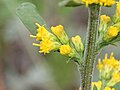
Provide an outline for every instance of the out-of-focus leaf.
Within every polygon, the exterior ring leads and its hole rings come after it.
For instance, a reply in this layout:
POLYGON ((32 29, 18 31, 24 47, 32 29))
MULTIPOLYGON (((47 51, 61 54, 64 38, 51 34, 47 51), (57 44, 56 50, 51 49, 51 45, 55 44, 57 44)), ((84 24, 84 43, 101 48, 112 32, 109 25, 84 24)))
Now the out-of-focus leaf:
POLYGON ((42 18, 38 13, 36 9, 36 6, 33 4, 28 2, 24 2, 26 3, 22 3, 17 9, 16 12, 18 16, 21 20, 23 23, 32 34, 36 34, 36 27, 35 23, 39 23, 40 25, 44 25, 45 23, 45 28, 49 29, 47 28, 49 27, 47 27, 45 22, 42 18))
POLYGON ((59 6, 60 6, 73 7, 75 7, 83 5, 82 3, 77 3, 73 0, 63 0, 65 1, 61 1, 59 4, 59 6))
POLYGON ((120 90, 120 82, 116 84, 112 87, 115 88, 115 90, 120 90))

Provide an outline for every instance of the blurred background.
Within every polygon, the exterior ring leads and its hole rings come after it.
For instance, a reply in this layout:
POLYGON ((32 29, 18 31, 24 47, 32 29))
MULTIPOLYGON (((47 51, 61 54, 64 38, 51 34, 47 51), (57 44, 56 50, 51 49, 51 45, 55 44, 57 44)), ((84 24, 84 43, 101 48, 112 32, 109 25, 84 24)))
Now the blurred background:
MULTIPOLYGON (((41 54, 38 53, 39 48, 32 46, 32 43, 36 41, 28 36, 31 34, 29 32, 19 19, 16 14, 16 7, 18 7, 21 3, 26 2, 31 2, 36 5, 37 8, 40 15, 42 16, 49 26, 53 26, 55 25, 62 24, 65 28, 65 30, 69 36, 70 37, 74 36, 78 33, 82 38, 82 39, 84 43, 86 32, 88 15, 87 8, 84 6, 74 8, 60 7, 58 6, 58 2, 63 1, 61 0, 0 0, 0 90, 78 90, 80 81, 80 76, 76 65, 72 62, 66 63, 67 59, 66 57, 62 56, 55 52, 50 53, 45 55, 41 54)), ((114 52, 115 54, 114 56, 118 59, 120 59, 120 54, 119 56, 120 50, 119 44, 118 42, 118 47, 110 46, 106 48, 104 48, 98 57, 99 58, 103 58, 105 53, 109 53, 114 52)), ((114 6, 111 8, 102 8, 102 14, 113 15, 114 11, 115 11, 115 7, 114 6)), ((94 81, 97 81, 98 75, 96 68, 95 67, 94 76, 94 81)))

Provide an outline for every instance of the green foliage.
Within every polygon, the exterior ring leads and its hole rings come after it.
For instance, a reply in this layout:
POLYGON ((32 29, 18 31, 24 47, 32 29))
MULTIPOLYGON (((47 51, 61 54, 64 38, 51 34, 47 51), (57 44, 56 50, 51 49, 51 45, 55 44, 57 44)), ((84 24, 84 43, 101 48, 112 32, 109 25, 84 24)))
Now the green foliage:
POLYGON ((21 20, 23 23, 32 34, 36 34, 36 28, 35 23, 39 23, 41 25, 45 25, 45 28, 49 29, 48 28, 45 22, 42 18, 38 13, 36 9, 36 6, 31 3, 27 2, 26 2, 24 3, 23 3, 18 7, 16 12, 18 16, 21 20))
POLYGON ((78 3, 77 3, 73 0, 65 0, 63 1, 62 1, 58 4, 61 6, 71 7, 75 7, 83 5, 84 4, 78 3))
POLYGON ((62 90, 66 90, 66 85, 67 87, 70 83, 71 84, 75 82, 77 78, 75 77, 74 76, 74 72, 76 71, 76 67, 75 64, 74 64, 71 62, 70 61, 67 65, 66 62, 68 58, 64 56, 60 55, 58 54, 60 53, 52 52, 51 53, 46 55, 45 58, 46 56, 47 63, 54 69, 52 71, 55 79, 59 85, 61 88, 62 86, 62 90))
POLYGON ((120 88, 120 82, 114 85, 115 90, 119 90, 120 88))
POLYGON ((12 16, 9 10, 5 5, 3 1, 0 0, 0 25, 1 27, 4 23, 5 24, 6 21, 12 16))

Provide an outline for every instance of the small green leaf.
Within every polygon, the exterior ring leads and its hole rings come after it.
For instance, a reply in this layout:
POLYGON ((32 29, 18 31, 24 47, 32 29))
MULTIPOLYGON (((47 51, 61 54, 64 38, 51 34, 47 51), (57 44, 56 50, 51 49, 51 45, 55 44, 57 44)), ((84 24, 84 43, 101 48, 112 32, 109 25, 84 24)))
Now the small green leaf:
POLYGON ((17 8, 16 13, 19 18, 20 18, 23 23, 27 28, 33 35, 36 34, 36 28, 37 28, 35 24, 35 23, 39 23, 41 25, 45 25, 45 28, 49 29, 47 28, 49 27, 47 27, 45 22, 42 18, 38 13, 36 9, 36 6, 33 4, 28 2, 24 2, 26 3, 23 3, 17 8))
POLYGON ((59 4, 59 6, 60 6, 73 7, 75 7, 83 5, 82 3, 77 3, 73 0, 63 0, 65 1, 61 1, 59 4))

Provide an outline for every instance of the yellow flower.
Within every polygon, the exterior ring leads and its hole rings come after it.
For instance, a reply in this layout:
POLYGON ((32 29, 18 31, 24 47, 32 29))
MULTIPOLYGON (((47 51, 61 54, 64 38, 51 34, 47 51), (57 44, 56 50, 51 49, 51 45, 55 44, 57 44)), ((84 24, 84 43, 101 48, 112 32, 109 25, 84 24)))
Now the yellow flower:
POLYGON ((116 9, 118 10, 116 10, 119 15, 120 15, 120 2, 117 3, 117 8, 116 9))
POLYGON ((57 36, 60 37, 61 35, 64 31, 64 27, 61 25, 59 25, 55 27, 51 27, 52 32, 57 36))
POLYGON ((113 38, 117 36, 119 32, 118 28, 113 26, 110 26, 106 33, 105 32, 104 40, 108 40, 113 38))
POLYGON ((69 39, 64 30, 64 27, 61 25, 59 25, 55 27, 51 27, 52 32, 57 36, 62 43, 63 44, 67 44, 69 40, 69 39))
POLYGON ((110 17, 105 15, 101 15, 100 17, 100 21, 104 23, 104 24, 108 24, 106 23, 110 22, 110 17))
POLYGON ((100 18, 100 23, 99 30, 100 34, 102 34, 103 36, 103 34, 106 30, 108 26, 108 24, 110 21, 111 20, 109 16, 103 15, 101 15, 100 18))
POLYGON ((109 81, 107 85, 109 86, 113 86, 117 83, 120 82, 120 72, 116 72, 118 73, 113 73, 112 76, 111 80, 109 81))
POLYGON ((65 55, 72 57, 76 56, 75 55, 75 53, 72 48, 68 45, 61 45, 59 49, 60 49, 60 54, 65 55))
POLYGON ((104 90, 116 90, 114 88, 106 87, 105 86, 104 90))
POLYGON ((94 84, 96 86, 98 90, 101 90, 102 82, 100 81, 96 82, 92 82, 92 89, 94 88, 94 84))
POLYGON ((104 2, 104 6, 110 6, 114 4, 115 4, 115 0, 100 0, 104 2))
POLYGON ((111 53, 110 58, 107 57, 107 53, 105 56, 105 60, 104 58, 103 61, 100 61, 100 59, 97 65, 97 69, 99 70, 100 75, 100 79, 103 78, 107 80, 110 80, 112 76, 113 73, 119 72, 120 64, 120 62, 113 57, 113 53, 111 53))
POLYGON ((82 0, 83 3, 87 6, 91 4, 98 4, 102 6, 110 6, 114 4, 115 4, 115 0, 82 0))
POLYGON ((82 0, 83 4, 84 2, 87 7, 88 7, 89 4, 98 4, 99 2, 99 0, 82 0))
POLYGON ((74 36, 76 37, 72 37, 72 41, 75 47, 78 52, 83 52, 84 48, 83 44, 79 35, 74 36))
POLYGON ((60 48, 60 54, 64 55, 68 55, 69 54, 72 52, 72 48, 68 45, 61 45, 60 48))
POLYGON ((60 45, 58 42, 53 41, 49 39, 46 39, 40 42, 40 44, 37 44, 33 43, 34 46, 39 46, 40 47, 40 51, 38 52, 42 53, 43 52, 45 54, 50 52, 50 51, 59 49, 60 45))
POLYGON ((37 23, 35 23, 37 27, 38 27, 36 36, 32 35, 29 36, 35 38, 36 38, 37 42, 39 40, 50 39, 51 38, 52 39, 56 37, 51 33, 46 30, 44 26, 45 25, 41 26, 37 23))

